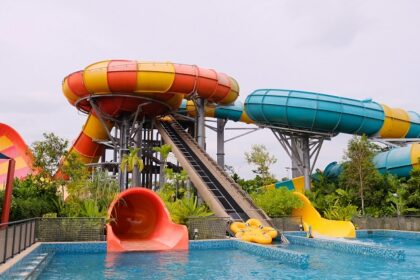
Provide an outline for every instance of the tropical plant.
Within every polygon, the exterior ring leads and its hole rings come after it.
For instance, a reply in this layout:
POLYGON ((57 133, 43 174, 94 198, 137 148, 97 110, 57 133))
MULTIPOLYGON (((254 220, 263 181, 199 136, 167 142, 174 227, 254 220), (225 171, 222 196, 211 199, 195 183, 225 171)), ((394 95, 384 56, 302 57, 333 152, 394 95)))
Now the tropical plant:
POLYGON ((121 170, 129 172, 133 172, 133 177, 131 181, 131 185, 134 186, 140 183, 140 179, 137 175, 143 170, 144 166, 143 160, 139 157, 139 154, 140 148, 136 148, 130 147, 129 150, 128 154, 124 154, 121 160, 120 166, 121 170), (135 172, 132 171, 134 170, 135 172))
POLYGON ((209 216, 213 214, 207 207, 205 204, 199 205, 196 196, 192 197, 186 197, 177 200, 170 205, 169 209, 172 219, 175 223, 187 225, 189 217, 205 217, 209 216))
POLYGON ((160 155, 161 160, 160 161, 160 166, 159 185, 161 187, 163 187, 165 180, 165 171, 168 155, 169 157, 169 154, 172 150, 171 146, 167 144, 165 144, 159 147, 154 147, 153 150, 154 151, 159 153, 160 155))
POLYGON ((303 202, 299 198, 293 194, 293 192, 284 187, 280 188, 263 191, 259 193, 255 193, 251 195, 255 203, 267 213, 267 215, 273 218, 290 215, 294 208, 299 208, 303 206, 303 202))
POLYGON ((132 172, 135 167, 137 167, 141 171, 144 167, 143 161, 142 160, 138 155, 140 148, 136 148, 130 147, 129 149, 129 153, 124 155, 122 158, 120 166, 122 170, 130 172, 132 172))
POLYGON ((352 205, 342 206, 337 205, 333 205, 328 209, 324 212, 324 217, 328 219, 335 220, 351 221, 352 220, 354 216, 358 215, 358 211, 357 206, 352 205))

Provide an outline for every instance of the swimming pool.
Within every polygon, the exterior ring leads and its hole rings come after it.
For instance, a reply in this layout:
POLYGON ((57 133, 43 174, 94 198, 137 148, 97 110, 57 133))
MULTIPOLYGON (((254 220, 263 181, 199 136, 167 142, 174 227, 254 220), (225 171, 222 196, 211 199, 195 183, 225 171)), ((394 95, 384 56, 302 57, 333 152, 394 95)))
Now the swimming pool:
POLYGON ((70 249, 64 245, 58 246, 44 243, 39 252, 55 252, 39 276, 39 279, 370 279, 416 279, 420 270, 420 234, 413 234, 400 232, 377 231, 370 233, 361 230, 356 241, 348 241, 354 246, 368 246, 379 248, 385 248, 404 249, 406 259, 402 260, 377 256, 350 253, 345 251, 340 247, 335 248, 313 247, 299 244, 275 245, 266 250, 264 246, 251 247, 242 242, 233 241, 219 242, 220 246, 207 246, 211 242, 191 242, 192 246, 189 252, 141 253, 106 254, 104 243, 97 243, 94 248, 90 245, 83 251, 70 249), (284 259, 283 255, 272 256, 269 250, 280 248, 282 253, 289 252, 291 257, 298 261, 307 261, 307 265, 297 265, 288 259, 284 259), (257 252, 262 247, 265 253, 257 252), (232 246, 236 242, 241 246, 232 246))

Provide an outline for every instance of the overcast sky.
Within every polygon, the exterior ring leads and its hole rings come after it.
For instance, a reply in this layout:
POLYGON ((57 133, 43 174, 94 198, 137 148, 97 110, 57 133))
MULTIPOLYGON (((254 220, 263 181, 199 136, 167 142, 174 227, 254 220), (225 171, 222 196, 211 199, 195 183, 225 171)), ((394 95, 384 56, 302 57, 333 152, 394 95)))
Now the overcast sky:
MULTIPOLYGON (((14 127, 29 144, 42 138, 42 132, 53 132, 72 141, 78 134, 86 118, 68 104, 61 92, 61 82, 66 75, 99 60, 110 59, 129 59, 163 61, 192 64, 215 69, 233 76, 241 84, 240 100, 244 101, 247 95, 257 88, 280 88, 312 91, 362 99, 370 97, 378 102, 419 112, 420 72, 420 1, 367 0, 361 1, 263 0, 213 1, 155 1, 59 1, 1 0, 0 8, 0 121, 14 127)), ((270 131, 260 131, 226 144, 226 163, 232 165, 242 176, 251 177, 252 173, 243 156, 253 143, 265 144, 279 160, 271 171, 279 178, 287 175, 286 167, 291 163, 270 131)), ((341 159, 349 135, 340 135, 323 146, 318 164, 322 169, 328 162, 341 159)), ((207 140, 210 153, 215 157, 215 134, 209 131, 207 140)), ((228 131, 228 137, 235 134, 228 131)))

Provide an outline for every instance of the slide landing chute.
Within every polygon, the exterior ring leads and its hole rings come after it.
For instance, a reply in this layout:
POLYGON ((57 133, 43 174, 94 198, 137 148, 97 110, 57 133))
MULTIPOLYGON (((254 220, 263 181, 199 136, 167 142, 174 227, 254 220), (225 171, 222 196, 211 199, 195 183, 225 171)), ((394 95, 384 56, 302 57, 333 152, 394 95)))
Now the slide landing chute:
POLYGON ((117 198, 112 202, 108 212, 110 222, 107 226, 107 251, 112 252, 135 251, 157 251, 180 250, 188 250, 189 243, 187 226, 179 225, 172 222, 164 203, 158 195, 149 189, 135 187, 127 190, 119 194, 117 198))

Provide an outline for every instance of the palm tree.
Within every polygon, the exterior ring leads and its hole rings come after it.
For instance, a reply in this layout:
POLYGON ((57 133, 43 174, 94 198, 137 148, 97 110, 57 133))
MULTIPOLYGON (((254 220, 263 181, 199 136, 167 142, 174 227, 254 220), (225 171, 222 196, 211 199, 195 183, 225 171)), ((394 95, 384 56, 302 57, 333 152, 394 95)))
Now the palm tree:
POLYGON ((154 147, 153 150, 154 151, 159 153, 161 157, 160 164, 159 187, 162 187, 165 181, 165 174, 164 170, 166 166, 168 156, 171 151, 171 146, 167 144, 165 144, 159 147, 154 147))
MULTIPOLYGON (((140 148, 135 148, 131 147, 128 154, 126 154, 122 157, 120 166, 121 170, 131 172, 137 167, 140 173, 143 170, 144 166, 142 159, 137 155, 140 150, 140 148)), ((133 182, 136 180, 132 180, 132 184, 134 184, 137 182, 133 182)))

